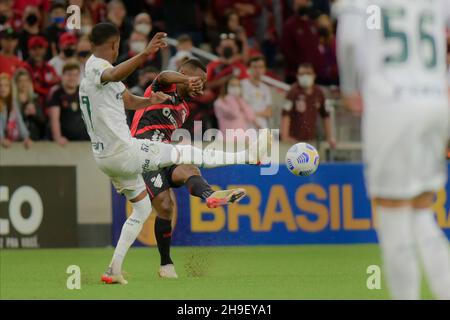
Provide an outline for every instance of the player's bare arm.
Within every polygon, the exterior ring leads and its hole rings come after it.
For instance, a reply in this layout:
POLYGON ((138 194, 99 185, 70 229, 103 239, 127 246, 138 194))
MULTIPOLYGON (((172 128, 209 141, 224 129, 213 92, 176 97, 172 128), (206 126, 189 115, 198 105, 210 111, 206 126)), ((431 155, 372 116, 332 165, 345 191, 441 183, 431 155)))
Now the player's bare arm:
POLYGON ((158 32, 152 39, 147 46, 144 51, 125 61, 112 68, 107 69, 102 73, 101 78, 102 82, 117 82, 122 80, 126 78, 140 66, 144 63, 150 54, 154 54, 160 49, 166 48, 167 44, 165 41, 167 34, 162 32, 158 32))
POLYGON ((202 94, 204 85, 206 80, 198 76, 188 76, 176 71, 165 71, 160 73, 158 77, 158 81, 163 85, 180 84, 184 84, 188 86, 189 90, 198 94, 202 94))
POLYGON ((131 93, 127 90, 125 90, 122 96, 124 103, 125 108, 129 110, 136 110, 147 107, 151 105, 159 104, 165 101, 171 97, 164 93, 159 91, 154 93, 149 97, 140 97, 135 95, 131 93))
POLYGON ((357 15, 350 14, 350 18, 345 19, 341 19, 337 31, 337 38, 339 42, 339 45, 337 49, 337 56, 340 68, 340 86, 344 104, 347 109, 355 113, 361 113, 363 108, 362 98, 359 91, 358 84, 359 78, 357 66, 355 62, 357 60, 356 55, 359 45, 365 41, 359 40, 363 38, 362 31, 354 27, 354 23, 356 23, 362 18, 357 15))

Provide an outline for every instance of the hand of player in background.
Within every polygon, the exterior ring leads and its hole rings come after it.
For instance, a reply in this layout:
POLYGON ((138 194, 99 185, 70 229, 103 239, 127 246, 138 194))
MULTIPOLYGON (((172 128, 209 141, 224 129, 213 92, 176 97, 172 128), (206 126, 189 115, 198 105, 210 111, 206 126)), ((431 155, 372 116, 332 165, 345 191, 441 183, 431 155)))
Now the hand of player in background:
POLYGON ((350 94, 352 95, 347 95, 343 97, 344 103, 347 109, 351 111, 356 114, 358 114, 362 113, 363 109, 363 101, 361 95, 357 94, 350 94))
POLYGON ((189 77, 188 81, 189 93, 190 96, 193 97, 204 94, 203 93, 204 83, 200 77, 194 77, 189 77))
POLYGON ((0 140, 0 145, 5 148, 7 148, 11 147, 12 143, 12 141, 6 138, 0 140))
POLYGON ((149 99, 151 105, 159 104, 171 98, 170 96, 162 92, 158 91, 158 92, 153 93, 149 99))
POLYGON ((166 48, 167 46, 166 40, 167 34, 163 32, 159 32, 155 34, 155 35, 151 40, 147 46, 145 50, 146 55, 147 54, 153 54, 157 52, 160 49, 166 48))
POLYGON ((333 137, 329 137, 327 140, 328 143, 330 148, 333 149, 335 149, 337 144, 336 139, 333 137))
POLYGON ((25 149, 29 149, 32 146, 33 142, 30 138, 26 138, 23 142, 25 149))

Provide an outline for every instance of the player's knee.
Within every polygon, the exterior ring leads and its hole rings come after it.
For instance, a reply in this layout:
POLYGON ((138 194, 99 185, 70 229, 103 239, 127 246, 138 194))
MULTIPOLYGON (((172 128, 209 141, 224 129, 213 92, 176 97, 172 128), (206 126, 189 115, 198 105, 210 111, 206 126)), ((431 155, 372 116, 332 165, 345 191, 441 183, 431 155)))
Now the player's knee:
POLYGON ((159 207, 158 205, 158 210, 157 214, 160 218, 168 220, 171 220, 173 216, 174 203, 173 202, 168 196, 167 198, 165 198, 161 201, 159 207))
POLYGON ((186 183, 187 180, 192 176, 201 175, 201 173, 198 167, 194 165, 180 165, 178 166, 177 166, 172 174, 172 179, 175 183, 182 184, 186 183))
POLYGON ((141 221, 145 221, 151 213, 152 207, 150 199, 145 189, 141 190, 126 190, 122 192, 123 194, 131 204, 133 209, 132 215, 134 215, 134 218, 138 219, 141 221))
POLYGON ((201 175, 201 173, 198 167, 193 165, 186 165, 186 171, 188 176, 197 175, 201 175))
POLYGON ((131 203, 135 203, 139 201, 140 201, 146 197, 147 197, 147 192, 144 188, 144 190, 140 190, 136 191, 137 190, 129 191, 127 190, 123 192, 123 194, 131 203))

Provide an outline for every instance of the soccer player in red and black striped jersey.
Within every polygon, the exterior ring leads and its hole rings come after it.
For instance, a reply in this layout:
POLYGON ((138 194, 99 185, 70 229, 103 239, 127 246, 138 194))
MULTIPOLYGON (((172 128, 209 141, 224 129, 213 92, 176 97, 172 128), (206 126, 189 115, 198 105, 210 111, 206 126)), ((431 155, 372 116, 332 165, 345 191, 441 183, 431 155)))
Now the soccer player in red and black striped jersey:
MULTIPOLYGON (((145 92, 144 96, 149 97, 155 92, 161 91, 172 97, 161 104, 153 105, 135 112, 131 126, 131 134, 138 139, 148 139, 156 141, 170 142, 172 133, 177 129, 181 127, 189 115, 189 108, 186 100, 202 94, 206 79, 206 67, 197 59, 189 59, 181 65, 179 72, 169 71, 161 72, 145 92)), ((210 208, 238 201, 245 196, 245 189, 237 189, 214 191, 201 175, 200 171, 197 166, 184 164, 182 165, 175 165, 156 171, 143 174, 144 180, 153 205, 157 212, 155 223, 155 235, 161 258, 161 265, 159 271, 161 277, 173 278, 177 277, 170 255, 170 248, 172 228, 171 224, 174 204, 171 197, 170 188, 175 188, 186 185, 191 195, 204 199, 210 208)))

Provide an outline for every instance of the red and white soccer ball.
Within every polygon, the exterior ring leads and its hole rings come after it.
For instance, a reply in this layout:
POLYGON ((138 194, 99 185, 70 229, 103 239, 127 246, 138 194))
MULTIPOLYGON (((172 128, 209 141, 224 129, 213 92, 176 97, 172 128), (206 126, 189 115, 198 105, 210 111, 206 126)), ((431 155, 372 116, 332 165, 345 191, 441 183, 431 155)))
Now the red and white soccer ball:
POLYGON ((314 147, 309 144, 305 143, 297 143, 292 146, 288 151, 285 159, 287 167, 292 174, 299 176, 308 176, 314 173, 317 169, 319 165, 319 155, 317 151, 314 147))

